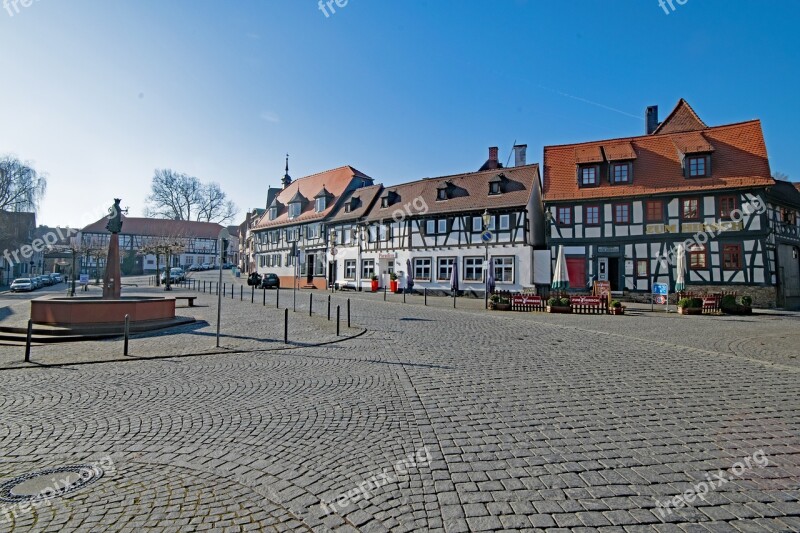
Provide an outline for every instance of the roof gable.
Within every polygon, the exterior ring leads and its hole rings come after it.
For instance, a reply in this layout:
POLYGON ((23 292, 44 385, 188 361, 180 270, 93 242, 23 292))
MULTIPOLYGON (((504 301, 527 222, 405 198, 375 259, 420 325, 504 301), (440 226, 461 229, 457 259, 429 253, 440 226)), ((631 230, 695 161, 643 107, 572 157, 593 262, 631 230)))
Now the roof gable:
POLYGON ((653 135, 703 130, 708 127, 699 117, 688 103, 682 97, 676 106, 667 118, 653 131, 653 135))

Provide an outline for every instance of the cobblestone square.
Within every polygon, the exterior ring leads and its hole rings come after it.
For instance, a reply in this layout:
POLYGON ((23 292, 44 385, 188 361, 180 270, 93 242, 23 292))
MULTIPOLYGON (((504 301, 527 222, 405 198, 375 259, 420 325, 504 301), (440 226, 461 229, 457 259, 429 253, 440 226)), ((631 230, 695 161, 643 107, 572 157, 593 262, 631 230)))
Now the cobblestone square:
POLYGON ((134 336, 131 360, 119 361, 120 340, 35 347, 32 365, 24 365, 20 347, 0 347, 0 450, 0 482, 51 468, 110 460, 114 468, 84 486, 34 507, 0 501, 0 531, 417 531, 800 532, 800 318, 794 315, 758 315, 751 317, 683 317, 633 310, 621 317, 482 312, 480 301, 435 298, 425 308, 419 298, 394 295, 339 293, 332 296, 334 308, 351 298, 353 327, 338 338, 325 316, 325 293, 315 292, 314 317, 308 318, 308 292, 300 293, 289 345, 281 341, 283 311, 238 297, 224 304, 224 350, 213 353, 214 297, 200 293, 197 325, 181 327, 175 335, 134 336))

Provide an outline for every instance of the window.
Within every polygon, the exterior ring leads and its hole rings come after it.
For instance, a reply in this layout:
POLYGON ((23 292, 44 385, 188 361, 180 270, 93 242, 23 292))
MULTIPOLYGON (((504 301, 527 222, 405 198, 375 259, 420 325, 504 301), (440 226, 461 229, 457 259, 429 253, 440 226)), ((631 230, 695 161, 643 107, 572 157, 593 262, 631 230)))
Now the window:
POLYGON ((704 245, 693 245, 689 250, 689 269, 703 269, 707 268, 708 261, 707 260, 707 251, 704 245))
POLYGON ((579 173, 579 182, 580 186, 585 187, 594 186, 598 184, 597 180, 598 168, 600 167, 594 166, 584 167, 580 168, 579 173))
POLYGON ((659 200, 647 200, 645 208, 646 213, 646 220, 649 222, 663 222, 664 218, 663 201, 659 200))
POLYGON ((719 201, 719 213, 721 218, 727 219, 731 219, 731 213, 737 209, 737 200, 735 196, 727 196, 725 197, 721 197, 719 201))
POLYGON ((797 212, 788 208, 782 208, 780 214, 781 218, 780 220, 785 224, 793 225, 793 226, 797 224, 797 212))
POLYGON ((478 281, 482 280, 483 264, 484 258, 480 257, 464 257, 463 279, 466 281, 478 281))
POLYGON ((383 224, 379 226, 379 240, 382 241, 386 241, 390 240, 391 236, 391 229, 390 225, 383 225, 383 224))
POLYGON ((320 224, 312 224, 307 226, 306 227, 306 239, 314 239, 319 238, 320 234, 320 224))
POLYGON ((722 268, 729 270, 737 270, 741 269, 741 246, 738 244, 727 244, 723 246, 722 255, 722 268))
POLYGON ((630 182, 630 163, 618 163, 616 164, 612 164, 611 169, 611 181, 613 184, 628 183, 630 182))
POLYGON ((426 223, 426 229, 425 233, 428 235, 434 235, 436 232, 436 224, 435 220, 427 220, 426 223))
POLYGON ((368 242, 369 242, 373 243, 378 241, 378 230, 377 226, 371 225, 368 229, 368 242))
POLYGON ((276 207, 271 207, 269 210, 269 220, 274 220, 277 218, 278 214, 278 208, 276 207))
POLYGON ((599 206, 585 206, 585 225, 599 225, 599 206))
POLYGON ((431 280, 431 258, 418 258, 414 260, 414 280, 429 281, 431 280))
POLYGON ((446 234, 447 232, 447 219, 441 219, 437 221, 437 232, 440 234, 446 234))
POLYGON ((453 258, 439 258, 437 268, 437 280, 450 280, 452 274, 453 266, 455 259, 453 258))
POLYGON ((501 230, 509 230, 510 228, 510 215, 504 214, 506 215, 500 215, 499 228, 501 230))
POLYGON ((649 278, 649 260, 645 259, 639 259, 636 263, 636 274, 638 278, 649 278))
POLYGON ((705 177, 709 175, 708 170, 708 163, 707 156, 689 156, 686 161, 686 165, 689 177, 705 177))
POLYGON ((437 190, 437 201, 441 201, 446 200, 448 199, 447 194, 447 190, 444 188, 442 188, 437 190))
POLYGON ((618 204, 614 206, 614 222, 617 224, 630 224, 630 204, 618 204))
POLYGON ((572 221, 572 207, 559 207, 557 211, 557 224, 565 226, 571 225, 572 221))
POLYGON ((286 238, 287 242, 295 242, 299 240, 299 228, 294 228, 290 229, 286 229, 286 238))
POLYGON ((495 257, 493 260, 495 279, 496 283, 514 283, 514 257, 495 257))
POLYGON ((352 209, 352 203, 348 202, 349 203, 346 203, 344 207, 344 211, 347 213, 350 213, 352 209))
POLYGON ((501 184, 498 182, 492 182, 488 185, 490 186, 489 190, 489 194, 492 195, 497 195, 501 193, 501 184))
POLYGON ((374 259, 363 259, 362 262, 362 279, 370 279, 375 271, 375 264, 374 259))
POLYGON ((700 219, 699 206, 699 200, 695 198, 691 199, 683 199, 682 204, 681 215, 682 219, 687 220, 700 219))
POLYGON ((326 209, 326 198, 324 197, 319 197, 321 198, 316 198, 315 203, 315 210, 318 214, 326 209))
POLYGON ((293 219, 298 217, 300 215, 301 211, 301 205, 298 203, 291 203, 293 204, 289 204, 288 217, 289 219, 293 219))
POLYGON ((388 197, 384 197, 381 201, 381 207, 384 208, 388 208, 390 205, 390 200, 388 197))
POLYGON ((483 222, 481 217, 473 217, 472 220, 472 230, 474 233, 478 233, 482 232, 483 228, 483 222))

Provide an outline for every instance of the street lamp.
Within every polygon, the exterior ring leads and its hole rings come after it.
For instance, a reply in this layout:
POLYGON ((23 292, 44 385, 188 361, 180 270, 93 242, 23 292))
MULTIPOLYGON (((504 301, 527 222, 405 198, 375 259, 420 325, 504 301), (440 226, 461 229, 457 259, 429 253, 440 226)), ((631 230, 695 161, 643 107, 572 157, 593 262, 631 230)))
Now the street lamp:
MULTIPOLYGON (((485 246, 485 267, 484 271, 485 297, 485 309, 488 308, 488 291, 489 293, 488 277, 490 265, 489 264, 489 239, 482 236, 485 246)), ((488 231, 491 218, 487 208, 482 215, 483 230, 484 234, 488 231)))

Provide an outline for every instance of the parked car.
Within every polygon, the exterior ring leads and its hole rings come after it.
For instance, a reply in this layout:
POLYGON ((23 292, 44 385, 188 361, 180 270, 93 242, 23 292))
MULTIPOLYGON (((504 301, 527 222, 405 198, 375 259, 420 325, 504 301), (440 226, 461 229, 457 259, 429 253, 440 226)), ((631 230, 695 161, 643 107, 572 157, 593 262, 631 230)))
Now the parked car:
POLYGON ((34 290, 41 288, 43 285, 41 281, 38 277, 39 276, 32 276, 29 278, 32 284, 34 290))
POLYGON ((35 288, 33 280, 30 278, 16 278, 9 287, 12 292, 29 292, 34 290, 35 288))
MULTIPOLYGON (((180 267, 175 267, 170 269, 170 283, 176 283, 184 280, 185 276, 184 272, 180 267)), ((166 283, 166 270, 161 275, 161 283, 166 283)))
POLYGON ((202 269, 205 270, 209 270, 212 268, 212 264, 208 263, 203 263, 202 265, 202 269))
POLYGON ((53 282, 53 284, 58 284, 62 282, 63 282, 63 278, 61 274, 59 273, 51 273, 50 276, 53 282))
POLYGON ((262 279, 261 275, 256 272, 253 272, 248 276, 247 281, 248 286, 256 286, 256 287, 260 286, 262 279))
POLYGON ((276 273, 266 273, 263 277, 261 283, 260 288, 265 289, 271 288, 280 289, 280 280, 276 273))
POLYGON ((52 286, 54 283, 52 279, 49 275, 40 275, 42 276, 37 276, 41 279, 43 286, 52 286))
POLYGON ((202 265, 196 264, 189 266, 188 271, 193 272, 199 271, 203 270, 202 265))

